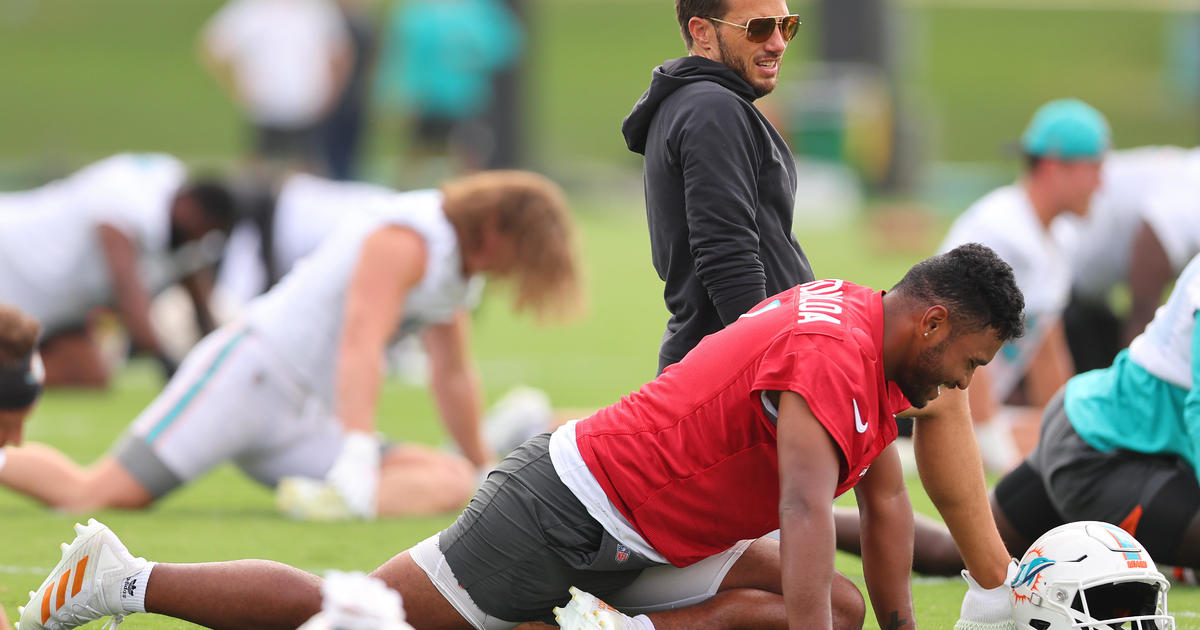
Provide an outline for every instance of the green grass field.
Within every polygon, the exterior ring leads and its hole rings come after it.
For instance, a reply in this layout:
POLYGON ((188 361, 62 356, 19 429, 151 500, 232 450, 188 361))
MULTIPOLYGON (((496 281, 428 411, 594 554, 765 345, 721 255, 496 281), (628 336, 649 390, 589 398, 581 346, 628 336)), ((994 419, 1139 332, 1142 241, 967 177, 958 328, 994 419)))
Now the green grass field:
MULTIPOLYGON (((664 316, 660 284, 651 270, 638 181, 625 175, 641 165, 619 138, 619 123, 646 85, 652 66, 683 53, 669 2, 638 0, 527 0, 535 28, 528 54, 529 86, 526 116, 535 165, 582 189, 598 190, 622 182, 599 199, 577 201, 591 283, 590 312, 568 327, 544 328, 511 317, 501 299, 489 298, 476 315, 475 349, 490 401, 520 382, 544 388, 560 407, 591 407, 610 403, 652 377, 664 316)), ((166 150, 197 164, 228 165, 242 148, 242 131, 236 111, 194 61, 195 33, 221 0, 88 0, 7 0, 0 3, 0 191, 33 185, 94 159, 123 150, 166 150)), ((1132 9, 1074 10, 956 6, 950 2, 898 3, 902 92, 919 124, 923 157, 931 161, 997 162, 1039 102, 1065 95, 1089 99, 1111 118, 1117 146, 1200 143, 1196 104, 1170 90, 1167 42, 1180 14, 1132 9)), ((185 562, 255 557, 275 559, 317 572, 330 568, 368 570, 449 522, 450 518, 321 525, 287 522, 274 514, 271 493, 223 467, 143 514, 95 514, 121 534, 134 552, 156 560, 185 562)), ((91 461, 102 453, 162 386, 152 369, 136 363, 122 374, 113 391, 104 394, 50 393, 29 425, 29 439, 50 442, 80 461, 91 461)), ((75 515, 57 515, 0 489, 0 601, 10 618, 57 560, 57 543, 70 538, 75 515)), ((854 222, 836 231, 818 233, 796 226, 816 273, 885 288, 932 246, 901 253, 877 251, 866 224, 854 222)), ((388 385, 380 409, 380 426, 393 436, 435 444, 444 440, 424 389, 388 385)), ((959 580, 915 580, 913 584, 920 626, 947 629, 956 617, 963 587, 959 580)), ((819 18, 810 0, 789 3, 807 21, 784 62, 784 79, 802 81, 814 50, 819 18)), ((376 120, 368 139, 373 175, 386 182, 400 146, 395 121, 376 120)), ((1176 588, 1171 600, 1181 628, 1200 628, 1200 589, 1176 588)), ((126 622, 125 628, 179 628, 186 624, 142 615, 126 622)), ((781 90, 764 104, 785 114, 794 106, 781 90)), ((856 559, 839 556, 838 568, 862 583, 856 559)), ((913 503, 924 513, 932 509, 914 481, 913 503)))
MULTIPOLYGON (((317 573, 329 569, 368 570, 450 522, 450 517, 381 521, 376 523, 310 524, 286 521, 275 514, 270 491, 251 483, 230 467, 222 468, 179 491, 146 513, 102 512, 94 515, 56 515, 8 491, 0 490, 0 602, 11 617, 56 561, 58 542, 71 539, 70 524, 87 516, 95 516, 115 529, 135 553, 159 561, 192 562, 255 557, 279 560, 317 573)), ((499 295, 489 297, 478 312, 474 345, 490 401, 516 383, 535 385, 549 392, 558 407, 588 407, 609 403, 654 376, 655 354, 665 312, 661 304, 660 284, 648 265, 648 245, 640 207, 578 203, 588 267, 590 269, 591 307, 586 317, 570 326, 543 328, 512 318, 499 295)), ((135 363, 125 370, 112 392, 47 394, 28 427, 28 438, 55 444, 79 461, 91 461, 103 453, 127 424, 155 396, 161 384, 151 366, 135 363)), ((920 255, 877 252, 863 236, 865 225, 829 232, 798 231, 821 276, 834 276, 880 287, 888 286, 920 255)), ((424 389, 391 383, 382 398, 380 427, 392 436, 440 445, 444 440, 424 389)), ((958 580, 915 579, 913 586, 919 624, 926 628, 949 628, 956 618, 964 587, 958 580)), ((191 627, 165 618, 141 615, 125 622, 131 630, 191 627)), ((1200 590, 1178 588, 1172 592, 1175 611, 1200 611, 1200 590)), ((838 569, 863 584, 856 558, 838 557, 838 569)), ((925 513, 933 513, 916 480, 911 483, 914 505, 925 513)), ((1200 628, 1200 616, 1180 616, 1180 628, 1200 628)))

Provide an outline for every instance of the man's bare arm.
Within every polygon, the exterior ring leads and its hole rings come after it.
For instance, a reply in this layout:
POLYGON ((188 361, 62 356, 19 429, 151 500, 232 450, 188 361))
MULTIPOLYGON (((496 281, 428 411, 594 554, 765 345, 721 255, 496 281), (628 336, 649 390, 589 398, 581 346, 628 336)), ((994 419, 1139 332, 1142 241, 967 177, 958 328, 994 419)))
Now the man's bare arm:
POLYGON ((834 571, 834 529, 832 503, 838 482, 840 453, 832 438, 813 414, 806 401, 799 394, 782 391, 779 404, 778 445, 781 494, 780 505, 782 582, 789 627, 795 629, 828 629, 832 627, 831 590, 834 571))
POLYGON ((860 516, 863 570, 870 598, 880 627, 910 630, 916 627, 910 583, 913 558, 914 517, 903 476, 903 472, 895 445, 890 445, 872 464, 867 475, 860 481, 855 490, 860 516))
POLYGON ((1131 310, 1123 332, 1122 346, 1127 346, 1145 327, 1153 318, 1157 308, 1161 305, 1166 288, 1174 278, 1175 274, 1167 252, 1149 224, 1142 222, 1134 239, 1130 259, 1135 263, 1130 265, 1128 279, 1131 295, 1131 310))
POLYGON ((953 389, 944 391, 923 409, 907 411, 904 415, 914 416, 914 448, 922 484, 950 530, 967 568, 982 587, 993 588, 1004 582, 1010 557, 997 530, 987 496, 986 482, 967 403, 967 391, 953 389))
POLYGON ((135 346, 142 351, 157 355, 162 352, 158 337, 152 325, 150 315, 150 295, 141 278, 138 250, 132 240, 113 225, 102 224, 98 226, 98 237, 108 269, 114 293, 115 305, 135 346))
POLYGON ((495 456, 489 445, 483 443, 480 430, 480 421, 482 413, 482 394, 479 376, 469 353, 469 315, 461 310, 452 322, 428 327, 422 335, 422 342, 429 356, 430 368, 430 386, 445 426, 465 456, 478 468, 485 468, 494 463, 495 456))
POLYGON ((379 229, 367 237, 346 293, 336 370, 337 415, 346 430, 372 433, 375 428, 375 412, 383 375, 383 357, 387 344, 402 318, 408 292, 418 283, 425 270, 426 251, 423 239, 414 232, 406 228, 392 226, 379 229))

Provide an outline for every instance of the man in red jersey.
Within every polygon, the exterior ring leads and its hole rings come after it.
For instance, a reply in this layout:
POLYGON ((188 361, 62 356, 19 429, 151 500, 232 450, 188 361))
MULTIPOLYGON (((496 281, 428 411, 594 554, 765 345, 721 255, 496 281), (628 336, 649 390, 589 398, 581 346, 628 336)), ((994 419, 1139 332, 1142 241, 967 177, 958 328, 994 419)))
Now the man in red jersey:
MULTIPOLYGON (((494 469, 464 513, 449 528, 391 559, 373 574, 403 595, 409 623, 418 629, 509 629, 523 622, 553 622, 553 607, 567 604, 558 622, 569 628, 861 628, 866 608, 857 587, 834 571, 833 499, 855 487, 863 524, 863 563, 866 582, 879 625, 892 630, 916 627, 909 585, 914 520, 894 446, 896 413, 916 417, 915 447, 925 486, 953 534, 976 581, 963 604, 975 628, 1012 626, 1003 582, 1010 559, 992 521, 964 393, 975 368, 990 361, 1003 342, 1021 334, 1023 301, 1009 266, 986 247, 970 244, 918 264, 888 293, 837 280, 810 282, 771 297, 721 331, 707 337, 681 362, 609 408, 527 441, 494 469), (1003 611, 987 618, 980 607, 1003 611), (779 528, 780 540, 764 536, 779 528)), ((193 565, 149 564, 132 558, 112 532, 96 523, 85 528, 30 605, 39 607, 83 554, 109 546, 108 557, 129 557, 128 566, 90 580, 50 616, 72 624, 101 615, 79 615, 81 610, 164 613, 212 627, 295 627, 320 607, 319 578, 284 565, 254 561, 193 565)))

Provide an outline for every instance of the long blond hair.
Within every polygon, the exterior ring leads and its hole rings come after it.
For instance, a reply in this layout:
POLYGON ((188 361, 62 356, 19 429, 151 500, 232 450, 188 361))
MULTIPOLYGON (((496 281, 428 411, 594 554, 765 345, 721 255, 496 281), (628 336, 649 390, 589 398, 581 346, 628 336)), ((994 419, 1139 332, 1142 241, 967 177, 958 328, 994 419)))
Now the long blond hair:
POLYGON ((447 181, 442 187, 444 213, 456 229, 464 252, 478 251, 483 246, 487 234, 492 231, 514 246, 512 275, 515 311, 532 310, 539 319, 564 319, 579 313, 584 305, 583 286, 578 259, 575 229, 564 192, 558 185, 541 175, 527 171, 499 170, 481 172, 447 181))
POLYGON ((0 303, 0 365, 7 365, 14 364, 27 358, 34 349, 40 332, 40 326, 36 320, 13 306, 0 303))

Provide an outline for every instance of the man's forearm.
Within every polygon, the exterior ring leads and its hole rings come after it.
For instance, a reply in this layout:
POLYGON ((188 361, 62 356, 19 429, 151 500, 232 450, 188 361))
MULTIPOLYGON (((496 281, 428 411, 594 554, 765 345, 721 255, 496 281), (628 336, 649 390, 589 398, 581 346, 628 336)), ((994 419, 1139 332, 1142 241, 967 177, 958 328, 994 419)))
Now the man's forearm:
POLYGON ((922 483, 950 531, 969 571, 984 588, 992 588, 1001 584, 1005 578, 1009 555, 999 535, 990 508, 980 459, 970 423, 941 419, 930 424, 917 423, 914 444, 922 483))
POLYGON ((117 306, 123 322, 136 348, 150 354, 160 354, 162 349, 150 317, 150 300, 148 295, 137 279, 127 278, 117 283, 117 306))
POLYGON ((743 288, 739 290, 715 294, 710 290, 710 298, 717 310, 723 324, 727 326, 735 321, 742 315, 766 299, 765 285, 760 287, 750 282, 750 289, 743 288))
POLYGON ((760 242, 754 225, 752 212, 729 211, 729 207, 715 206, 708 204, 689 204, 688 209, 689 244, 694 258, 695 272, 722 320, 723 325, 727 325, 767 297, 764 265, 759 255, 760 242))
POLYGON ((482 405, 478 374, 473 367, 465 366, 461 369, 451 370, 444 374, 433 374, 432 385, 434 395, 446 427, 464 455, 477 467, 483 467, 492 464, 495 458, 489 446, 482 442, 480 430, 480 418, 482 414, 482 405))
POLYGON ((1142 222, 1134 238, 1130 260, 1137 262, 1130 266, 1127 278, 1131 295, 1131 308, 1123 334, 1122 346, 1126 346, 1139 334, 1152 319, 1163 298, 1164 291, 1176 274, 1166 251, 1154 230, 1148 223, 1142 222))
POLYGON ((346 431, 357 431, 373 435, 375 428, 375 411, 383 377, 383 371, 379 349, 370 344, 359 345, 353 342, 345 343, 339 353, 336 381, 337 389, 337 405, 336 414, 346 431))
POLYGON ((913 553, 913 537, 914 523, 911 505, 905 494, 893 498, 887 506, 881 506, 877 509, 864 508, 861 513, 862 533, 862 564, 868 592, 880 627, 886 630, 912 630, 915 626, 910 581, 913 553))
POLYGON ((183 278, 182 283, 192 301, 196 324, 202 334, 207 334, 216 329, 216 321, 210 308, 213 282, 213 275, 211 270, 202 270, 193 273, 183 278))
POLYGON ((761 260, 755 252, 744 249, 745 245, 722 242, 715 242, 703 248, 696 248, 696 274, 717 311, 723 325, 728 325, 766 298, 766 279, 761 260))
POLYGON ((832 610, 831 597, 834 568, 834 531, 832 511, 825 505, 823 510, 790 509, 785 507, 781 509, 781 561, 782 583, 789 628, 799 630, 832 628, 832 610))

